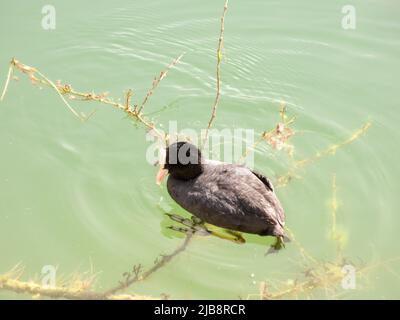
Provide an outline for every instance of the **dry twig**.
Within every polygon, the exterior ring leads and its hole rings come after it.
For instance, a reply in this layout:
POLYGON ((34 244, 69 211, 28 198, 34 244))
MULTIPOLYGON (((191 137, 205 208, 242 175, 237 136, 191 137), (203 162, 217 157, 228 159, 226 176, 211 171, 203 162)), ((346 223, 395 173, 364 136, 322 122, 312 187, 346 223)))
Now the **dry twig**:
POLYGON ((212 109, 212 113, 207 126, 201 147, 202 148, 205 146, 208 138, 209 131, 211 127, 216 116, 217 109, 220 98, 221 78, 221 71, 222 51, 224 43, 224 31, 225 17, 228 7, 228 0, 225 0, 223 11, 220 21, 221 21, 220 26, 220 34, 218 42, 217 53, 216 79, 216 94, 214 102, 212 109))
POLYGON ((181 245, 178 246, 171 254, 165 255, 161 255, 161 257, 156 259, 154 264, 151 268, 146 271, 142 272, 142 267, 139 265, 134 266, 131 272, 127 272, 123 274, 125 279, 116 286, 106 291, 106 295, 114 294, 119 291, 126 289, 136 282, 143 281, 148 278, 158 270, 163 267, 167 264, 175 257, 181 253, 186 249, 190 242, 193 236, 193 233, 188 233, 185 238, 181 245))

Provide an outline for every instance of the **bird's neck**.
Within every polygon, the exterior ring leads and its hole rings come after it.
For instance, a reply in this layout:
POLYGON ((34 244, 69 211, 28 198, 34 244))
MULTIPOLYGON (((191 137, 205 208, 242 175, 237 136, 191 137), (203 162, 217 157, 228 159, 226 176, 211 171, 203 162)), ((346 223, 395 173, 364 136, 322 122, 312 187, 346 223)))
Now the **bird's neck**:
POLYGON ((189 165, 179 166, 170 169, 170 174, 173 178, 181 180, 189 180, 193 179, 197 177, 201 174, 203 173, 203 165, 201 164, 187 164, 189 165))

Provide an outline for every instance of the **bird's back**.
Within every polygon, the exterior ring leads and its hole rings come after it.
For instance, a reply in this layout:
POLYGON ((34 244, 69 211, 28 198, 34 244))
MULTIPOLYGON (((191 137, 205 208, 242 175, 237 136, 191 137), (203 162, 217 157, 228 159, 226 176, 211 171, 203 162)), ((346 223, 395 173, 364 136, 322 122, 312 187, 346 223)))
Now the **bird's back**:
POLYGON ((283 236, 284 212, 280 203, 268 179, 262 176, 258 177, 249 169, 243 166, 207 161, 204 165, 204 171, 197 178, 185 181, 169 177, 167 187, 172 198, 185 209, 208 223, 221 227, 244 232, 266 235, 283 236))

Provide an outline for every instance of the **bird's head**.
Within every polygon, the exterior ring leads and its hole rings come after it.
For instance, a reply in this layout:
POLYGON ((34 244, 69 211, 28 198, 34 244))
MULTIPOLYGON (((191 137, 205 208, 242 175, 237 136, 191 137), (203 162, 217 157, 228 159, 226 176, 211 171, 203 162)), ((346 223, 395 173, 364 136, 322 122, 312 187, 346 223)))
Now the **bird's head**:
POLYGON ((160 184, 166 175, 169 174, 173 177, 180 180, 187 180, 195 178, 203 172, 202 161, 202 156, 200 151, 197 147, 190 143, 180 141, 182 142, 177 142, 170 145, 166 148, 165 153, 164 161, 160 161, 160 168, 156 180, 157 184, 160 184))

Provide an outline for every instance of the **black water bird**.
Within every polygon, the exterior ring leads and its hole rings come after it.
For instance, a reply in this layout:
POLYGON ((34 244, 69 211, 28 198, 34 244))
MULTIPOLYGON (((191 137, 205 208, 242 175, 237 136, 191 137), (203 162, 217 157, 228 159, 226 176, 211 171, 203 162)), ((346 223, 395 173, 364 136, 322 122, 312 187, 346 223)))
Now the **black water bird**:
POLYGON ((254 234, 262 236, 274 236, 277 240, 272 247, 272 251, 284 247, 284 240, 288 240, 284 230, 285 218, 284 211, 274 191, 274 187, 268 178, 251 170, 245 166, 204 159, 200 150, 195 146, 187 142, 177 142, 170 145, 166 150, 165 161, 160 162, 160 170, 157 176, 157 184, 161 183, 162 179, 169 173, 167 188, 170 195, 179 205, 203 221, 213 225, 231 230, 254 234))

